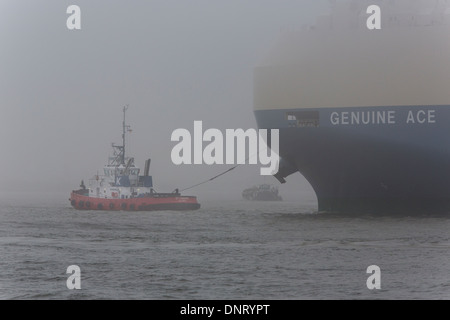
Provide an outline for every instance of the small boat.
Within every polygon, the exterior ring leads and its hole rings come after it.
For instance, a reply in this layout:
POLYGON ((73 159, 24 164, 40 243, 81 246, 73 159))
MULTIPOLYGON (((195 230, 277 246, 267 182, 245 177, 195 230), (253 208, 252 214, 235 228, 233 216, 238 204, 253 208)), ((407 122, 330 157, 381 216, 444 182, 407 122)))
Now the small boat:
POLYGON ((252 187, 252 188, 245 189, 242 194, 243 198, 248 200, 263 201, 282 201, 282 197, 279 194, 278 188, 274 186, 272 186, 268 184, 260 184, 262 185, 252 187))
POLYGON ((140 169, 134 165, 134 157, 127 157, 125 153, 126 150, 125 139, 127 132, 131 131, 130 126, 126 125, 125 119, 127 107, 123 107, 123 122, 122 145, 118 145, 112 144, 113 150, 113 155, 109 157, 108 162, 103 169, 103 175, 98 174, 89 180, 89 185, 87 188, 83 181, 81 182, 80 189, 72 191, 69 200, 73 208, 80 210, 126 211, 182 210, 196 210, 201 207, 195 196, 182 196, 177 189, 170 193, 157 193, 153 187, 152 176, 149 175, 150 159, 145 160, 144 174, 140 175, 140 169))

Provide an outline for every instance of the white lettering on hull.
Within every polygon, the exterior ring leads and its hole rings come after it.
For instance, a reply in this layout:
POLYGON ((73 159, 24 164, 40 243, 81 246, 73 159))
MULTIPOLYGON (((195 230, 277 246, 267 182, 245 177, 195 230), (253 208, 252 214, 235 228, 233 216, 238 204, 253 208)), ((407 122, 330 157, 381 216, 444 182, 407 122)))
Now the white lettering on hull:
POLYGON ((332 112, 330 116, 330 121, 333 126, 367 125, 394 125, 399 123, 414 124, 436 124, 436 111, 431 109, 429 110, 419 110, 417 111, 409 110, 406 117, 402 122, 399 118, 396 111, 392 110, 370 111, 352 111, 332 112))

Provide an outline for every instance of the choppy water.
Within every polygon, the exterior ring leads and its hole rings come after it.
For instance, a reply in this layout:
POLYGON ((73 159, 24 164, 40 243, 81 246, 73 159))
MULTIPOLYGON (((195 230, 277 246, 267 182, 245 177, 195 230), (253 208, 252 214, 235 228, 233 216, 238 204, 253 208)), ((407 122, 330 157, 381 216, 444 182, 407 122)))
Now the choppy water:
POLYGON ((219 203, 204 203, 201 210, 193 212, 87 212, 75 211, 66 204, 49 206, 41 205, 16 205, 3 203, 0 208, 0 299, 450 299, 450 217, 385 217, 314 214, 309 207, 293 202, 264 203, 237 201, 219 203), (366 268, 374 264, 381 268, 381 290, 368 291, 366 268), (66 286, 68 265, 78 265, 81 270, 81 290, 69 290, 66 286))

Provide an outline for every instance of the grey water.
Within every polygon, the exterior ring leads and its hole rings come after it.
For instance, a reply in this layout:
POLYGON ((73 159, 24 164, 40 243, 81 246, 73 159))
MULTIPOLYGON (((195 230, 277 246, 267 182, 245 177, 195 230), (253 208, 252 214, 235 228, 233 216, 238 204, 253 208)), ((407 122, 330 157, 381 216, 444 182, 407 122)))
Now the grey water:
POLYGON ((0 201, 0 299, 154 299, 159 300, 196 299, 286 299, 290 300, 313 299, 450 299, 450 243, 449 236, 450 220, 448 216, 435 217, 352 215, 314 213, 314 207, 307 203, 292 202, 202 201, 202 206, 201 210, 188 212, 111 212, 75 211, 68 202, 18 204, 13 201, 0 201), (81 290, 69 290, 65 284, 69 276, 66 272, 69 265, 78 265, 81 271, 81 290), (381 272, 381 289, 368 290, 366 282, 371 275, 366 272, 370 265, 379 265, 381 272))

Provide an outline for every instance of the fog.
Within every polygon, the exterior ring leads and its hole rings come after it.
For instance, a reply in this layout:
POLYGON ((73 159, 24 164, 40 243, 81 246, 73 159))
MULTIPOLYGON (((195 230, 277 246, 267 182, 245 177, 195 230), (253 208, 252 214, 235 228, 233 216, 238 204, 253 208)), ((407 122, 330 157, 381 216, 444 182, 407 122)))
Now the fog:
MULTIPOLYGON (((101 170, 112 150, 111 143, 121 143, 122 106, 129 105, 127 119, 133 130, 127 141, 127 154, 135 157, 136 165, 143 169, 145 159, 152 158, 150 171, 157 191, 170 191, 196 184, 230 168, 226 165, 173 165, 169 154, 176 143, 170 141, 171 132, 178 128, 193 129, 193 120, 202 120, 204 128, 256 128, 253 112, 253 70, 284 31, 301 27, 314 22, 317 15, 327 10, 328 1, 242 0, 75 1, 81 7, 81 30, 69 31, 66 26, 66 9, 73 1, 33 1, 1 0, 0 5, 0 122, 1 178, 0 189, 3 194, 23 192, 29 194, 46 193, 61 196, 66 202, 71 190, 78 188, 82 178, 86 181, 101 170)), ((218 179, 188 191, 201 199, 239 198, 243 189, 264 182, 279 184, 273 177, 260 177, 260 165, 243 165, 218 179)), ((313 199, 314 195, 309 185, 300 174, 294 174, 280 189, 281 194, 289 199, 313 199)))

